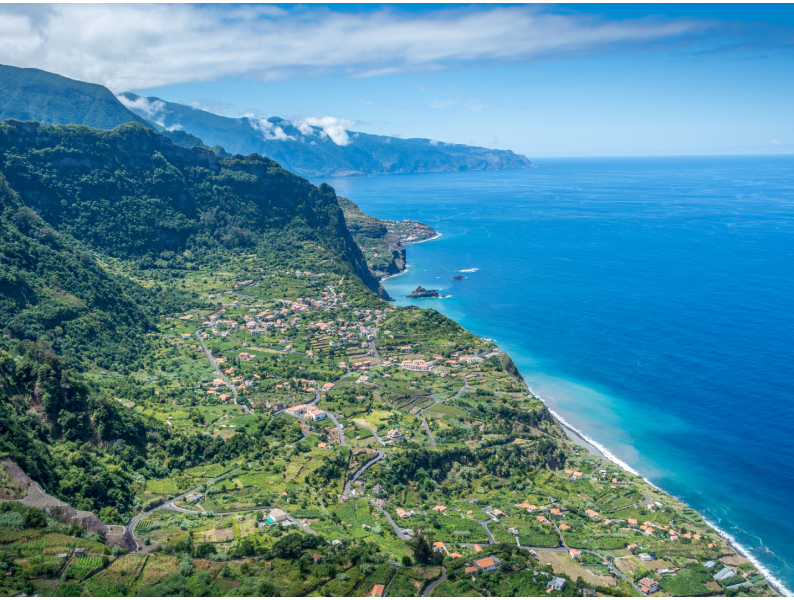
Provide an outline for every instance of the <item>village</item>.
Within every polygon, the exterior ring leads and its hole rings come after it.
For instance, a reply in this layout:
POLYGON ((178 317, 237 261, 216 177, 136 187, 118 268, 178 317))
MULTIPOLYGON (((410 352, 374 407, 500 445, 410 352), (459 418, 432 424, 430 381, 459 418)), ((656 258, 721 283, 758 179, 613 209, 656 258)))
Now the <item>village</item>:
POLYGON ((338 276, 291 270, 195 278, 184 287, 196 297, 195 308, 160 323, 161 340, 151 397, 117 398, 119 405, 165 424, 174 431, 230 441, 245 438, 252 447, 247 457, 184 468, 137 482, 142 512, 127 526, 135 545, 110 557, 107 568, 76 568, 100 561, 106 547, 83 539, 61 540, 64 589, 101 591, 114 581, 134 596, 179 569, 179 553, 188 552, 195 572, 206 572, 220 593, 242 588, 255 576, 288 595, 449 596, 477 595, 538 596, 625 595, 644 596, 773 594, 762 575, 686 506, 609 461, 570 441, 545 407, 518 379, 509 357, 490 341, 478 338, 432 311, 394 307, 361 294, 356 284, 338 276), (299 549, 282 550, 288 539, 299 549))

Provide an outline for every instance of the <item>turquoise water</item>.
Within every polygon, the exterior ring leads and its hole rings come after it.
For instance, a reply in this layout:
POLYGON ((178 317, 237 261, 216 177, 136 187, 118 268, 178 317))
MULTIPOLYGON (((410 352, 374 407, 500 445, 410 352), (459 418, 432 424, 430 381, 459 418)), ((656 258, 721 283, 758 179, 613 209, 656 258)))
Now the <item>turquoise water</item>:
POLYGON ((419 306, 436 308, 480 336, 492 338, 513 357, 530 386, 554 412, 625 465, 690 504, 764 566, 770 580, 794 590, 794 521, 790 504, 794 458, 794 244, 794 157, 688 157, 684 158, 550 159, 535 162, 551 169, 403 175, 328 180, 337 191, 379 218, 414 218, 434 226, 442 235, 439 239, 408 247, 409 270, 383 284, 400 305, 417 285, 442 290, 451 298, 411 301, 419 306), (450 280, 459 270, 475 268, 462 282, 450 280))

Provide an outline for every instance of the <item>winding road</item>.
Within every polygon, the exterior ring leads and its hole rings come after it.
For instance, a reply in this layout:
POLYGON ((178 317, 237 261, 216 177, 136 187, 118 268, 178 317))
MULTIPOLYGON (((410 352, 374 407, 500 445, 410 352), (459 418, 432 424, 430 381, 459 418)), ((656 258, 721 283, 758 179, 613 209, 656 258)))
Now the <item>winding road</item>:
MULTIPOLYGON (((175 510, 189 512, 184 509, 179 509, 172 504, 192 493, 197 492, 200 487, 210 485, 231 474, 241 469, 238 467, 227 472, 177 496, 166 503, 153 508, 134 517, 128 522, 125 528, 134 538, 134 528, 141 520, 158 510, 175 510)), ((199 511, 192 511, 197 514, 199 511)))
POLYGON ((442 566, 441 569, 441 576, 437 579, 429 584, 424 590, 421 597, 430 597, 437 586, 442 583, 447 579, 446 568, 442 566))
POLYGON ((377 456, 371 459, 358 469, 352 477, 348 479, 344 487, 344 493, 349 496, 354 495, 351 486, 351 482, 356 481, 366 470, 377 462, 385 458, 385 454, 381 451, 378 451, 377 456))

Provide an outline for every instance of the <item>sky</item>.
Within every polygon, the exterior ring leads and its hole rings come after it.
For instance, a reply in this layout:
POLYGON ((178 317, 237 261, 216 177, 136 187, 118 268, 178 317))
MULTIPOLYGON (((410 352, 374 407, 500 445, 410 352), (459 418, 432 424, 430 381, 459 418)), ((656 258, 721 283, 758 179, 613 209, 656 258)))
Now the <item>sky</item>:
POLYGON ((0 5, 0 63, 37 68, 108 86, 115 93, 128 91, 194 106, 228 116, 277 116, 299 122, 321 119, 355 131, 402 137, 414 137, 512 150, 528 157, 794 153, 794 4, 736 4, 358 5, 158 5, 0 5))

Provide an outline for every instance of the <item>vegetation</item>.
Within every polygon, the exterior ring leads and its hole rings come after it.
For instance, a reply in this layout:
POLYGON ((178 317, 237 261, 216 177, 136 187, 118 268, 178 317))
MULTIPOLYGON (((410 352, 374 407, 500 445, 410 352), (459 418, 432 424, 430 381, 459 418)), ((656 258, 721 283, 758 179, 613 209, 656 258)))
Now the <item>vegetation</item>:
POLYGON ((561 595, 580 595, 588 588, 613 597, 638 593, 633 585, 613 576, 604 563, 611 563, 631 581, 653 576, 672 595, 708 594, 746 580, 742 594, 773 594, 750 562, 719 586, 712 580, 715 570, 740 561, 694 511, 635 476, 571 443, 540 399, 529 392, 506 354, 435 311, 390 305, 382 299, 331 188, 316 188, 260 156, 223 158, 203 149, 183 149, 134 123, 109 132, 8 121, 0 125, 1 281, 0 303, 5 325, 0 340, 0 560, 2 595, 184 596, 369 595, 375 585, 388 586, 387 595, 419 596, 444 566, 449 578, 435 589, 434 595, 544 595, 555 572, 567 581, 561 595), (85 514, 74 516, 64 502, 110 525, 124 525, 137 515, 134 543, 85 514), (476 559, 490 557, 499 563, 495 572, 466 573, 476 559), (583 552, 579 561, 555 549, 564 544, 583 552), (44 487, 50 498, 28 483, 18 468, 44 487), (655 552, 656 560, 639 560, 642 552, 655 552), (181 511, 159 509, 168 500, 181 511))

